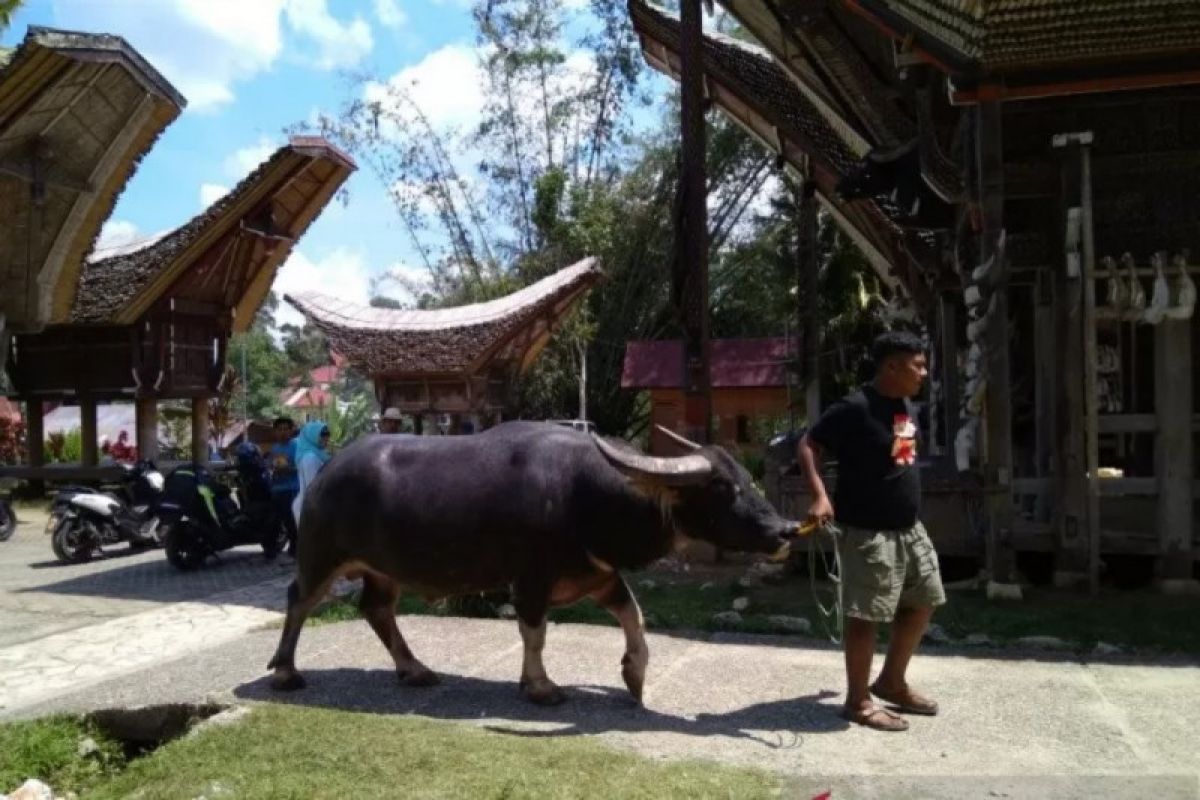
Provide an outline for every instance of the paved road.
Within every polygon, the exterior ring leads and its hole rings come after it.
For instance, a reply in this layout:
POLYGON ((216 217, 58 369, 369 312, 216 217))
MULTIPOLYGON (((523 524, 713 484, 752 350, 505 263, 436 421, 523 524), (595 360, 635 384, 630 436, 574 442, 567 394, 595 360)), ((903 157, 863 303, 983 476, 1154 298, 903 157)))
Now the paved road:
POLYGON ((290 573, 291 561, 285 557, 268 565, 258 548, 242 548, 223 554, 220 563, 192 573, 180 573, 167 564, 161 548, 136 554, 123 545, 111 549, 109 556, 79 565, 67 565, 56 561, 44 530, 46 515, 41 511, 18 510, 22 522, 13 538, 0 544, 0 649, 54 634, 158 608, 168 604, 190 601, 254 585, 290 573))
POLYGON ((914 718, 909 733, 885 734, 848 726, 836 716, 842 682, 841 653, 804 639, 723 634, 693 638, 661 634, 649 636, 652 657, 644 710, 632 706, 619 678, 620 630, 578 625, 551 626, 545 657, 550 674, 568 691, 570 702, 553 710, 531 706, 519 698, 516 681, 522 655, 514 622, 405 616, 400 625, 415 653, 445 678, 432 690, 399 687, 385 651, 363 621, 306 629, 297 655, 310 687, 284 696, 268 691, 264 666, 276 643, 279 631, 256 631, 174 661, 23 708, 17 717, 56 711, 212 699, 230 702, 286 702, 398 715, 411 713, 528 737, 587 736, 655 758, 702 758, 769 769, 787 777, 783 797, 812 797, 832 787, 833 797, 942 798, 1195 798, 1200 795, 1195 727, 1200 715, 1200 666, 1194 661, 1137 662, 1129 658, 1085 663, 1067 657, 928 649, 914 663, 911 678, 941 701, 944 713, 936 718, 914 718))

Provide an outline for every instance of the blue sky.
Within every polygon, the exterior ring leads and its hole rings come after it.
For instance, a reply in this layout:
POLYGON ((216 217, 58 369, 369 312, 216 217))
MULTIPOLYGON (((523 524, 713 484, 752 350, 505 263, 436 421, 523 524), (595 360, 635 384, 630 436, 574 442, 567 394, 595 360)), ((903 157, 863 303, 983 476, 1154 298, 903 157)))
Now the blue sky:
MULTIPOLYGON (((405 81, 435 124, 468 130, 478 118, 479 89, 476 48, 468 0, 27 0, 1 39, 7 47, 19 42, 29 24, 122 35, 181 91, 190 103, 178 120, 166 130, 126 188, 106 227, 102 244, 126 244, 179 226, 234 184, 284 142, 283 128, 311 117, 315 110, 333 112, 355 92, 345 74, 364 71, 384 79, 405 81)), ((397 269, 418 280, 422 274, 376 177, 362 169, 349 180, 350 205, 331 204, 303 238, 276 280, 277 291, 312 289, 366 302, 371 276, 397 269)), ((289 308, 282 315, 289 321, 300 320, 289 308)), ((566 0, 569 8, 584 6, 583 0, 566 0)), ((587 24, 582 9, 577 24, 587 24)))

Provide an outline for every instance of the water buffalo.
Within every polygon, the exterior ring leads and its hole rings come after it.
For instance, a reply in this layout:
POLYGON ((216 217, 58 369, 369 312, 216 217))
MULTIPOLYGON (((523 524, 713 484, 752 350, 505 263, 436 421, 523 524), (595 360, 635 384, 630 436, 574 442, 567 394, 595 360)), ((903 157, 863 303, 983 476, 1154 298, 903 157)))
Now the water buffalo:
POLYGON ((620 571, 642 567, 669 553, 680 535, 705 540, 726 549, 781 554, 797 526, 779 517, 754 486, 750 476, 724 449, 694 446, 686 455, 670 458, 650 457, 626 444, 547 423, 508 422, 476 435, 451 437, 372 436, 356 442, 331 460, 305 494, 299 529, 296 578, 288 589, 288 611, 279 646, 269 665, 274 689, 299 689, 305 684, 294 666, 295 649, 304 620, 338 576, 362 577, 361 612, 392 655, 401 683, 412 686, 433 685, 439 679, 411 653, 397 626, 394 608, 401 591, 412 591, 430 599, 511 587, 524 649, 520 686, 528 700, 543 704, 561 703, 565 696, 548 676, 542 662, 547 610, 590 596, 619 620, 626 638, 621 676, 640 703, 648 657, 641 611, 620 571))

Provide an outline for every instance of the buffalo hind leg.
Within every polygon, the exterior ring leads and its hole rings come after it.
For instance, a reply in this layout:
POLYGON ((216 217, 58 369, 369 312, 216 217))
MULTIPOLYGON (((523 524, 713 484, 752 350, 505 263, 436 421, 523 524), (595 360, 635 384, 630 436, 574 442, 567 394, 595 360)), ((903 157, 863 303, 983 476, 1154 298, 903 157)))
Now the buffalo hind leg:
POLYGON ((624 631, 626 643, 626 651, 621 661, 623 679, 630 692, 638 703, 642 702, 643 689, 649 658, 649 651, 644 634, 644 620, 641 610, 626 581, 620 575, 614 575, 614 581, 592 594, 592 598, 616 618, 624 631))
POLYGON ((295 652, 302 627, 308 616, 325 594, 334 577, 330 576, 306 595, 301 592, 299 579, 292 581, 287 590, 288 605, 285 622, 278 647, 267 668, 274 670, 271 686, 276 691, 292 691, 304 688, 305 681, 295 668, 294 661, 295 652))
POLYGON ((542 658, 547 628, 548 589, 544 587, 518 584, 515 594, 515 605, 520 633, 523 641, 524 648, 520 688, 527 700, 540 705, 558 705, 567 699, 565 693, 548 677, 542 658))
POLYGON ((397 625, 395 613, 396 603, 400 595, 400 588, 396 582, 380 574, 366 573, 363 578, 363 589, 359 605, 363 615, 391 655, 395 663, 398 678, 402 684, 415 687, 436 686, 440 682, 437 675, 416 659, 408 647, 397 625))

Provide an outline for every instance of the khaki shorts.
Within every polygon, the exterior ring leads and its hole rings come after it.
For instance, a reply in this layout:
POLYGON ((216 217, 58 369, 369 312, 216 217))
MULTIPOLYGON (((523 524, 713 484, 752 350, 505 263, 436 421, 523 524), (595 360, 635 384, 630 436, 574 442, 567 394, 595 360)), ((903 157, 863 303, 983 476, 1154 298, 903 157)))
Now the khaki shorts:
POLYGON ((842 572, 843 608, 847 616, 874 622, 892 622, 897 608, 932 607, 944 604, 946 599, 936 553, 924 526, 918 521, 913 527, 902 530, 866 530, 844 525, 839 528, 838 538, 842 572))

